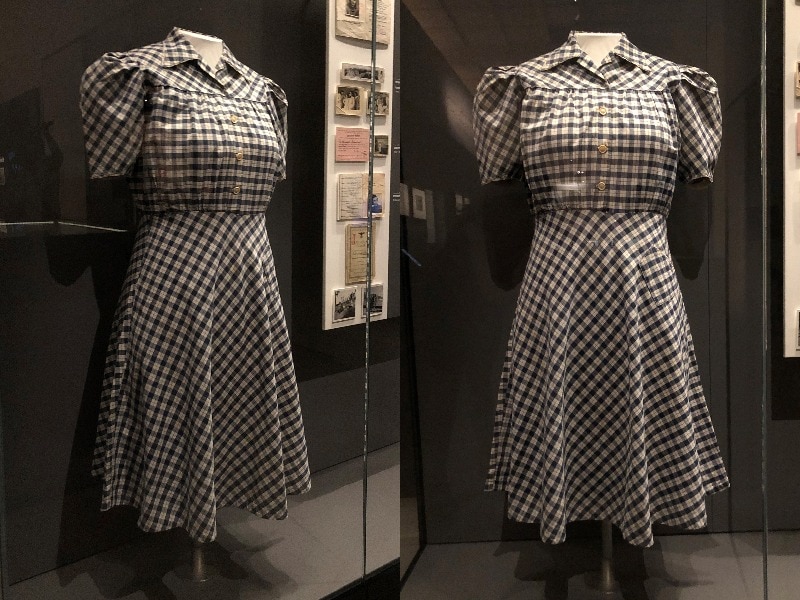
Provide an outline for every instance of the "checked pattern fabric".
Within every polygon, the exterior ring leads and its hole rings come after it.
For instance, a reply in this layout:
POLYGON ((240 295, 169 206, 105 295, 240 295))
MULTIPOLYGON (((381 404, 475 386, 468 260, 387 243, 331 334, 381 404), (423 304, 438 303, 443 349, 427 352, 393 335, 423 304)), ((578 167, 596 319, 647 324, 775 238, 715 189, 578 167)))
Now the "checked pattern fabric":
POLYGON ((473 107, 476 148, 483 183, 521 177, 527 182, 536 222, 531 252, 520 292, 500 383, 486 490, 506 491, 509 519, 540 523, 542 539, 555 544, 565 540, 567 523, 577 520, 610 519, 628 542, 645 547, 653 544, 652 524, 661 523, 695 529, 706 526, 705 496, 729 486, 703 392, 686 312, 667 243, 666 224, 676 180, 711 179, 720 147, 721 121, 717 84, 707 73, 641 52, 625 36, 600 65, 595 65, 571 35, 562 47, 518 66, 489 68, 479 86, 473 107))
POLYGON ((207 542, 216 538, 216 510, 223 506, 237 506, 263 517, 286 518, 288 495, 310 489, 306 445, 289 339, 264 217, 275 182, 285 177, 286 99, 280 87, 237 61, 225 45, 218 68, 210 69, 176 28, 163 42, 127 52, 106 54, 88 68, 81 84, 81 103, 90 176, 127 175, 140 216, 132 257, 115 317, 106 360, 93 473, 103 478, 102 510, 126 504, 139 508, 139 527, 150 532, 183 526, 196 541, 207 542))

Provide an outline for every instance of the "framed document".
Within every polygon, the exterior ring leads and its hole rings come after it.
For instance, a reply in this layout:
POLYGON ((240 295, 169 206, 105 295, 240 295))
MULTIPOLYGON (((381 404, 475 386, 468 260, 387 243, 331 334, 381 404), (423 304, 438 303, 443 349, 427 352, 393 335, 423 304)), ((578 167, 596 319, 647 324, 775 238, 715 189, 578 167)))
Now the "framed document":
MULTIPOLYGON (((337 221, 366 219, 368 207, 368 173, 341 173, 338 177, 337 221)), ((373 218, 381 218, 383 214, 383 207, 385 203, 385 173, 375 172, 373 176, 373 197, 372 206, 373 218)))
MULTIPOLYGON (((370 251, 367 244, 367 224, 348 224, 346 228, 345 263, 345 284, 348 285, 360 283, 365 283, 367 278, 367 268, 368 258, 370 251)), ((372 265, 372 276, 374 276, 375 265, 373 260, 372 265)), ((371 249, 374 253, 374 234, 373 237, 373 248, 371 249)))
POLYGON ((366 128, 346 127, 336 127, 335 132, 335 162, 367 162, 369 157, 370 130, 366 128))

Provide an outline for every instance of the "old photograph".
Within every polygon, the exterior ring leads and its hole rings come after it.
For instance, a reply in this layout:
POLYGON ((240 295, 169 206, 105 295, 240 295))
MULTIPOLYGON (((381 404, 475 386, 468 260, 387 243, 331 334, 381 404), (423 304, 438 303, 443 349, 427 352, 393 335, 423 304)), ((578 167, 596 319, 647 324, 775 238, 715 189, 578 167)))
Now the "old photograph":
POLYGON ((383 284, 377 283, 379 284, 373 283, 368 294, 366 286, 362 287, 362 315, 366 316, 369 306, 369 315, 379 315, 383 313, 384 293, 383 284))
POLYGON ((389 135, 375 135, 374 138, 374 149, 373 147, 375 157, 384 157, 388 156, 389 150, 389 135))
POLYGON ((349 20, 354 20, 359 21, 361 20, 360 15, 361 15, 360 8, 360 0, 346 0, 344 8, 344 17, 349 20))
POLYGON ((426 194, 424 190, 412 188, 412 211, 414 218, 426 219, 426 194))
MULTIPOLYGON (((389 114, 389 93, 377 91, 375 94, 375 101, 374 108, 376 116, 385 116, 389 114)), ((370 102, 368 106, 372 107, 371 94, 370 95, 370 102)))
POLYGON ((400 183, 400 203, 399 201, 400 215, 408 217, 412 215, 411 204, 411 191, 409 187, 406 183, 400 183))
POLYGON ((356 314, 356 302, 357 288, 354 286, 334 290, 333 322, 338 322, 355 319, 356 314))
MULTIPOLYGON (((335 0, 335 34, 342 37, 358 39, 368 41, 372 40, 373 10, 373 0, 335 0)), ((389 44, 391 36, 392 14, 392 0, 375 0, 375 41, 380 44, 389 44)))
MULTIPOLYGON (((342 63, 341 72, 341 78, 345 80, 369 83, 371 80, 372 70, 369 65, 361 65, 349 63, 342 63)), ((382 84, 384 81, 384 69, 377 66, 375 68, 375 80, 376 84, 382 84)))
POLYGON ((337 86, 335 104, 335 113, 339 115, 354 116, 361 116, 361 95, 362 89, 357 86, 337 86))

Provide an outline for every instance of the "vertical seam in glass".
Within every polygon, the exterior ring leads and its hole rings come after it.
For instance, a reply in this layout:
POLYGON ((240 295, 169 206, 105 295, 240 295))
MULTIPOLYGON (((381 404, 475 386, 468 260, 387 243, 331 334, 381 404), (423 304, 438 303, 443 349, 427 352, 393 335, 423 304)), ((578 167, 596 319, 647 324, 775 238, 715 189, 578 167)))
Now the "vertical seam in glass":
MULTIPOLYGON (((0 599, 5 599, 11 595, 9 588, 10 584, 7 577, 8 571, 8 555, 6 517, 6 500, 4 463, 4 442, 3 428, 0 426, 0 599)), ((0 423, 3 423, 2 414, 2 403, 0 403, 0 423)))
POLYGON ((767 146, 766 113, 766 59, 767 39, 766 34, 767 0, 761 0, 761 45, 760 68, 760 149, 761 169, 762 249, 762 373, 761 408, 761 482, 762 504, 762 564, 763 598, 768 600, 768 508, 767 485, 767 417, 769 349, 768 271, 768 221, 767 164, 766 150, 767 146))
POLYGON ((367 567, 367 520, 368 498, 368 465, 369 411, 370 338, 372 273, 373 257, 372 237, 373 221, 372 207, 374 164, 374 124, 376 87, 375 83, 376 71, 377 0, 372 0, 371 27, 371 70, 370 95, 368 104, 369 118, 369 151, 368 174, 367 213, 367 250, 366 283, 362 300, 362 310, 365 310, 365 363, 364 386, 364 426, 362 478, 362 580, 366 579, 367 567))

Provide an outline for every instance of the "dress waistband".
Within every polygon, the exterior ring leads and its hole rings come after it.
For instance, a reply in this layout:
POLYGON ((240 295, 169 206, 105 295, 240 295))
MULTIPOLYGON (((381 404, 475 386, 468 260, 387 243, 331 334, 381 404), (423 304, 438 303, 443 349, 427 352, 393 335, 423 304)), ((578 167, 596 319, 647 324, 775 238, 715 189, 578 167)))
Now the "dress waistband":
POLYGON ((572 210, 578 210, 602 212, 637 213, 657 213, 667 217, 671 206, 662 202, 657 203, 653 202, 614 200, 601 201, 593 200, 588 201, 556 199, 542 200, 537 198, 532 201, 532 209, 535 214, 551 211, 572 210))

